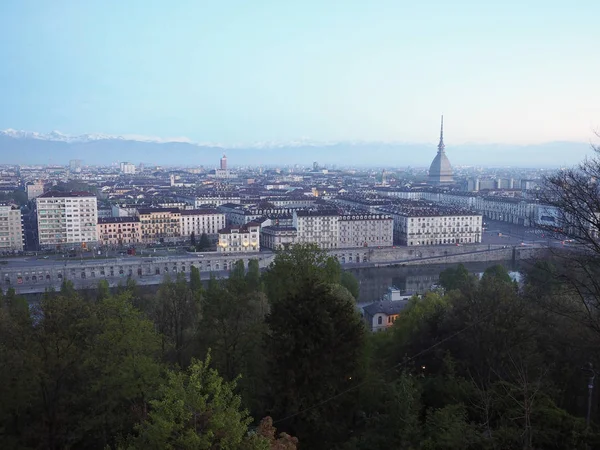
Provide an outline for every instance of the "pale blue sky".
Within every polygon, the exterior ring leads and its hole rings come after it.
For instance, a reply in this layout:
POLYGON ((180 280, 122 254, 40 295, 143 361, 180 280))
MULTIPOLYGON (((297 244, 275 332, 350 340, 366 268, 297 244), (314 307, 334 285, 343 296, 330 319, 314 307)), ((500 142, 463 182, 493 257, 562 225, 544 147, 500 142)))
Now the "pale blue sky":
POLYGON ((0 7, 0 127, 44 132, 134 134, 166 137, 185 136, 200 142, 237 143, 304 138, 319 140, 386 140, 436 142, 440 113, 445 114, 447 144, 471 142, 531 143, 558 140, 590 141, 600 125, 600 0, 400 1, 268 0, 1 0, 0 7))

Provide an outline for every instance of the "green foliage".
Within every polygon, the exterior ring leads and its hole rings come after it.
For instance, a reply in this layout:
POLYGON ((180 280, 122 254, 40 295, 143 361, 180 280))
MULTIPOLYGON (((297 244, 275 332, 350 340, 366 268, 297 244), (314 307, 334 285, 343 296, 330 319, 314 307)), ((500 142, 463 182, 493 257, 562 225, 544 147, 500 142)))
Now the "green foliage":
POLYGON ((210 241, 207 234, 206 233, 202 233, 202 234, 196 248, 197 248, 197 251, 207 251, 210 249, 211 245, 210 241))
MULTIPOLYGON (((271 300, 271 311, 266 320, 270 330, 267 340, 267 347, 269 366, 269 383, 267 395, 272 405, 275 417, 285 417, 317 404, 351 386, 360 379, 360 360, 365 337, 364 325, 356 310, 352 296, 336 294, 328 284, 305 279, 295 283, 287 294, 271 300)), ((353 396, 346 396, 326 403, 322 407, 305 414, 300 414, 285 423, 285 428, 291 431, 309 448, 331 448, 334 442, 346 440, 352 416, 347 410, 354 403, 353 396)))
POLYGON ((463 265, 460 264, 455 267, 450 267, 441 272, 439 276, 439 281, 441 286, 447 291, 458 289, 464 289, 473 283, 473 277, 463 265))
POLYGON ((339 283, 341 271, 339 263, 335 258, 329 256, 315 244, 296 244, 289 250, 278 253, 273 262, 263 276, 268 298, 272 301, 297 292, 304 288, 307 282, 339 283))
POLYGON ((357 301, 360 294, 360 287, 358 279, 349 271, 342 271, 340 278, 340 284, 346 288, 352 295, 357 301))
POLYGON ((27 204, 28 200, 27 195, 25 191, 21 189, 17 189, 9 193, 0 193, 0 201, 5 202, 13 202, 19 206, 23 206, 27 204))
POLYGON ((235 393, 236 382, 225 382, 214 369, 209 368, 210 359, 208 355, 205 361, 193 360, 186 372, 168 371, 166 383, 160 387, 157 398, 151 401, 147 419, 136 427, 136 435, 122 448, 133 449, 155 449, 159 450, 172 449, 248 449, 251 443, 247 436, 248 426, 253 420, 241 406, 241 397, 235 393))
MULTIPOLYGON (((586 430, 587 375, 579 369, 588 361, 600 368, 597 310, 582 301, 573 283, 564 283, 568 269, 553 261, 539 262, 528 271, 523 288, 518 290, 502 266, 490 268, 479 281, 460 266, 446 270, 441 278, 444 289, 411 299, 390 330, 368 335, 356 308, 357 286, 350 272, 342 272, 337 261, 313 246, 297 246, 279 255, 263 276, 257 260, 235 263, 227 279, 210 279, 205 290, 198 269, 191 266, 189 283, 182 273, 173 281, 167 277, 156 293, 145 293, 130 279, 113 293, 103 281, 89 302, 66 280, 59 291, 47 290, 40 303, 31 306, 11 288, 0 297, 0 440, 3 448, 178 448, 295 450, 300 437, 302 448, 356 450, 393 449, 518 449, 539 450, 600 448, 596 402, 592 404, 592 426, 586 430), (255 423, 247 410, 256 418, 272 416, 283 433, 278 435, 270 417, 255 423)), ((589 260, 583 270, 598 271, 589 260)))
POLYGON ((500 265, 495 265, 486 269, 482 277, 482 282, 485 282, 491 279, 493 279, 498 282, 505 283, 511 283, 512 280, 508 272, 504 266, 500 265))
POLYGON ((174 282, 167 276, 159 288, 151 314, 161 336, 161 352, 166 361, 176 363, 183 368, 189 359, 189 347, 194 340, 200 307, 197 301, 197 294, 192 291, 185 278, 184 274, 179 273, 174 282))

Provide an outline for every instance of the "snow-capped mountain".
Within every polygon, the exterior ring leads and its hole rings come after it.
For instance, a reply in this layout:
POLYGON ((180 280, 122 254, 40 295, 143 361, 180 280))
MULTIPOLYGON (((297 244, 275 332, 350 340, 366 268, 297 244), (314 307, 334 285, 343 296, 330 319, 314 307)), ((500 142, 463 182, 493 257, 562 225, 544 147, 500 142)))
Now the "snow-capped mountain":
POLYGON ((77 135, 66 134, 55 130, 48 133, 43 133, 10 129, 0 130, 0 135, 2 135, 16 139, 33 139, 58 142, 77 143, 83 143, 104 140, 134 141, 145 142, 163 143, 172 142, 180 142, 193 143, 188 138, 163 138, 135 135, 113 135, 97 133, 77 135))
MULTIPOLYGON (((170 165, 177 164, 203 165, 214 168, 225 151, 232 165, 254 165, 258 163, 267 165, 310 164, 315 160, 322 164, 343 164, 377 166, 409 166, 427 167, 437 151, 435 143, 381 142, 349 141, 343 142, 331 141, 320 142, 306 138, 290 141, 265 141, 252 144, 228 145, 193 142, 186 138, 162 138, 134 135, 122 135, 92 134, 70 135, 55 131, 43 133, 10 129, 0 132, 0 164, 24 164, 67 163, 72 159, 83 159, 88 164, 104 164, 114 161, 128 161, 170 165)), ((574 142, 552 142, 535 145, 478 144, 449 145, 446 151, 453 165, 466 165, 479 164, 505 166, 508 160, 515 166, 537 167, 575 164, 590 152, 589 144, 574 142)))

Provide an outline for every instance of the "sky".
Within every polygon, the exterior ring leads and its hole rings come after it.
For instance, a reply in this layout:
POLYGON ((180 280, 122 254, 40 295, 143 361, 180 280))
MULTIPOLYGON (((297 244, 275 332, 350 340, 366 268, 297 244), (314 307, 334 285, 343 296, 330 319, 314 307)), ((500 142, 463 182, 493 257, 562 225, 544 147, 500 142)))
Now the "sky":
POLYGON ((1 0, 0 7, 0 127, 42 132, 57 130, 70 134, 97 133, 175 137, 226 145, 291 140, 437 142, 440 115, 444 113, 446 145, 472 143, 528 144, 555 141, 593 142, 600 127, 600 55, 599 0, 518 0, 489 1, 445 0, 297 0, 211 0, 1 0))

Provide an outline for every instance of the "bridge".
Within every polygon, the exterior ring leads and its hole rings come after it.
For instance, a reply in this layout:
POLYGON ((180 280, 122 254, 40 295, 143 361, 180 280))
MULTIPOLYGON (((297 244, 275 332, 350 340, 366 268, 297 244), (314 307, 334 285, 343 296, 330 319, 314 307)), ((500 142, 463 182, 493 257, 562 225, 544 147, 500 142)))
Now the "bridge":
MULTIPOLYGON (((0 281, 3 291, 13 286, 18 294, 40 293, 50 288, 58 289, 64 280, 70 280, 76 288, 83 289, 95 287, 100 280, 106 280, 111 287, 124 283, 129 277, 142 285, 152 285, 161 283, 167 274, 173 278, 182 272, 188 279, 192 266, 199 269, 202 279, 207 279, 212 275, 225 278, 237 260, 242 260, 247 268, 249 260, 257 260, 260 269, 269 267, 276 254, 267 250, 253 253, 229 254, 208 252, 156 257, 125 256, 118 258, 73 260, 69 258, 58 259, 28 258, 7 258, 0 260, 0 281)), ((462 262, 529 259, 535 256, 546 247, 538 244, 525 247, 477 244, 479 245, 453 246, 406 247, 335 249, 327 252, 339 260, 343 267, 372 267, 396 265, 448 264, 462 262)))

